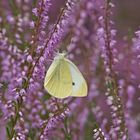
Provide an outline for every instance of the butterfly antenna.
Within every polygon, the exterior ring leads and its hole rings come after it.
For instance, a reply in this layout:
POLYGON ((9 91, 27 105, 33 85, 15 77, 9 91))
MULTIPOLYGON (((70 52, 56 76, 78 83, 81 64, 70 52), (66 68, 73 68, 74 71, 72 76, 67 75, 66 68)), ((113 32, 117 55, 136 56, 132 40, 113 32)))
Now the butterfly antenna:
POLYGON ((50 59, 47 61, 51 62, 54 60, 50 59))
POLYGON ((57 51, 54 52, 54 56, 56 56, 60 53, 58 49, 57 51))
POLYGON ((51 62, 53 61, 53 58, 47 58, 49 59, 46 61, 51 62))

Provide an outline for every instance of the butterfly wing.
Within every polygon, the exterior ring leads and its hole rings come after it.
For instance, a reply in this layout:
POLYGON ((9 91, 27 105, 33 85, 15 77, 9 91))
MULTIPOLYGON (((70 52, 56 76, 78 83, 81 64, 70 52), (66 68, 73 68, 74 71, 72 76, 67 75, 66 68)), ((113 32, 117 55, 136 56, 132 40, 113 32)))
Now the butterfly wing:
POLYGON ((67 62, 70 70, 73 84, 72 89, 73 87, 73 91, 71 95, 72 96, 78 97, 87 96, 87 84, 83 76, 75 64, 70 61, 71 60, 66 59, 67 62))
POLYGON ((58 60, 54 60, 47 72, 45 79, 44 86, 47 91, 53 96, 57 98, 65 98, 71 95, 72 91, 72 79, 70 74, 70 70, 68 66, 66 61, 63 59, 56 59, 58 60))

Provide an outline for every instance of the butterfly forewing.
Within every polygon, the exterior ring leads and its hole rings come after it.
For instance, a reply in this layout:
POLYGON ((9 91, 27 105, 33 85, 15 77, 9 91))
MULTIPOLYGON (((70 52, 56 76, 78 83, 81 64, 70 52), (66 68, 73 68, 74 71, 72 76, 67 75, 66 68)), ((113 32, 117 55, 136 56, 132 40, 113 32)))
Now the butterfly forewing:
POLYGON ((65 98, 71 95, 72 91, 72 79, 69 67, 67 64, 67 62, 63 59, 56 59, 58 60, 54 60, 49 69, 47 72, 45 79, 44 86, 47 91, 53 96, 59 98, 65 98))

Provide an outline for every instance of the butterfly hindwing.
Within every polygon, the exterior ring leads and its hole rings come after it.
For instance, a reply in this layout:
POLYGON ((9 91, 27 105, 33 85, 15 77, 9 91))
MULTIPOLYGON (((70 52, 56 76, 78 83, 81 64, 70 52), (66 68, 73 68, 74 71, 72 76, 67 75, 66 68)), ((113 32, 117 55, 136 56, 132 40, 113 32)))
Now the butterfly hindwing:
POLYGON ((54 60, 47 72, 45 79, 44 86, 47 91, 53 96, 59 98, 65 98, 71 95, 72 91, 72 78, 71 78, 69 66, 68 66, 66 61, 63 59, 56 59, 58 60, 54 60))
POLYGON ((67 62, 71 73, 72 80, 73 86, 72 85, 73 91, 71 95, 72 96, 78 97, 79 96, 80 97, 88 95, 87 94, 87 84, 83 76, 79 70, 74 63, 73 64, 70 60, 66 59, 67 62))

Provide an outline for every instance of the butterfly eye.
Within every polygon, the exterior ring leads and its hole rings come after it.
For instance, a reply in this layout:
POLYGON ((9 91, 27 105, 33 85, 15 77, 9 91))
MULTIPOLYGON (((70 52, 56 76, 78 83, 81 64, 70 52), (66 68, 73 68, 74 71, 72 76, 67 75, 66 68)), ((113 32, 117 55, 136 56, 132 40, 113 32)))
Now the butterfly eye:
POLYGON ((73 81, 72 83, 73 87, 75 84, 73 81))

